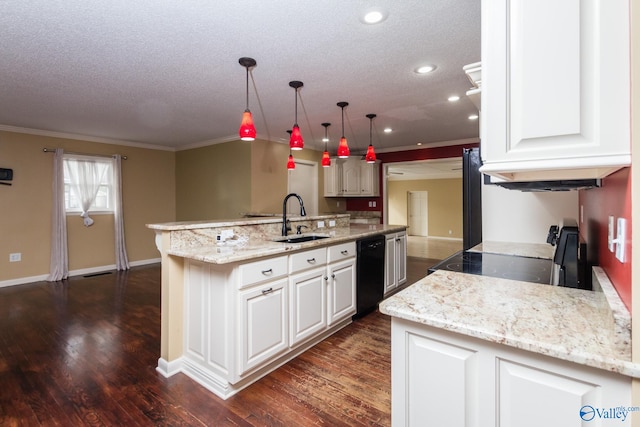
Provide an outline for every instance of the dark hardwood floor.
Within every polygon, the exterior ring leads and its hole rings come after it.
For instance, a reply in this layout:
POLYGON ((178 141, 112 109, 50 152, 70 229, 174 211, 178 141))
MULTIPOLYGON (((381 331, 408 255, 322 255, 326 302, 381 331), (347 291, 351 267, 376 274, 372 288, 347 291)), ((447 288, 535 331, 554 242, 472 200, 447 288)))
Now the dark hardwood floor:
MULTIPOLYGON (((226 401, 217 397, 184 375, 178 374, 166 379, 155 371, 160 347, 160 271, 159 264, 91 277, 75 277, 59 283, 40 282, 0 289, 0 426, 80 425, 199 426, 298 426, 316 425, 339 426, 390 426, 390 318, 377 311, 355 322, 226 401)), ((417 258, 408 260, 408 275, 410 283, 424 276, 431 261, 417 258)))

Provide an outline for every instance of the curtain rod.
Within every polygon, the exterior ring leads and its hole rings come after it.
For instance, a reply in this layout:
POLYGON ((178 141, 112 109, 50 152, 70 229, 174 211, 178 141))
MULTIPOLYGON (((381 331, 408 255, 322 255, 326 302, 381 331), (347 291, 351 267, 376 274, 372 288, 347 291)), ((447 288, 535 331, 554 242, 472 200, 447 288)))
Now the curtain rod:
MULTIPOLYGON (((73 152, 69 152, 65 151, 65 154, 86 155, 85 156, 106 157, 112 157, 112 155, 91 154, 85 153, 73 152)), ((48 153, 46 152, 51 152, 51 153, 55 152, 56 149, 48 148, 44 147, 46 148, 43 148, 43 152, 48 153)), ((127 156, 121 156, 122 160, 127 160, 127 156)))

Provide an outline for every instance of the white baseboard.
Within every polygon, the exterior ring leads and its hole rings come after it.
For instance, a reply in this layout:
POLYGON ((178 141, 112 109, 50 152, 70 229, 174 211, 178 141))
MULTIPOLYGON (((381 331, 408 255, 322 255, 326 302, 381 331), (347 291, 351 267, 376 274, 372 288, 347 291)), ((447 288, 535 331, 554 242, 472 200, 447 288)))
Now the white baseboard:
MULTIPOLYGON (((43 281, 47 280, 48 274, 25 277, 0 281, 0 288, 4 287, 27 284, 43 281)), ((74 270, 69 272, 69 277, 98 273, 115 270, 116 268, 115 264, 110 265, 74 270)), ((129 263, 131 267, 153 264, 161 262, 161 258, 154 258, 145 260, 133 261, 129 263)))

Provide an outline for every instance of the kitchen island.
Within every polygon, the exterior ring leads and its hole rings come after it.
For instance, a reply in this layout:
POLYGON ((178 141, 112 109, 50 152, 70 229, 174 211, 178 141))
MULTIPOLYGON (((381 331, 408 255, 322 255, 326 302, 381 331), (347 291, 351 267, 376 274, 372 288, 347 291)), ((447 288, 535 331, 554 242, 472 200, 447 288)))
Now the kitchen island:
MULTIPOLYGON (((356 311, 356 240, 375 235, 396 236, 405 233, 406 226, 380 225, 349 225, 349 215, 334 214, 309 217, 289 217, 291 228, 305 232, 288 236, 314 239, 302 242, 281 242, 283 218, 265 217, 220 221, 183 222, 147 225, 156 231, 156 244, 162 255, 161 350, 157 370, 167 377, 182 371, 224 400, 350 323, 356 311)), ((391 252, 407 256, 405 250, 391 252)), ((396 239, 405 244, 407 239, 396 239)))
POLYGON ((392 425, 508 426, 579 426, 607 412, 630 424, 631 413, 618 408, 631 406, 631 377, 640 377, 640 367, 631 362, 630 315, 603 271, 595 266, 593 276, 594 292, 440 270, 380 303, 380 311, 392 317, 392 425))

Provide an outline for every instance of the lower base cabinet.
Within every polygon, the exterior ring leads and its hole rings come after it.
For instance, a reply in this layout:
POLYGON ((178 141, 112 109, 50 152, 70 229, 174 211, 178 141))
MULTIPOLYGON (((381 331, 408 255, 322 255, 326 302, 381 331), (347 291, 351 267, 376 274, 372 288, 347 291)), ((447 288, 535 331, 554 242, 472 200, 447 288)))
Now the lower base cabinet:
POLYGON ((218 265, 192 260, 185 260, 184 350, 178 370, 183 372, 222 398, 227 398, 348 324, 356 311, 355 242, 349 242, 246 263, 218 265))
POLYGON ((617 408, 631 406, 631 379, 625 376, 449 332, 397 318, 392 318, 392 426, 493 427, 500 426, 535 427, 566 427, 592 425, 609 425, 611 415, 619 414, 621 422, 624 415, 617 408))

